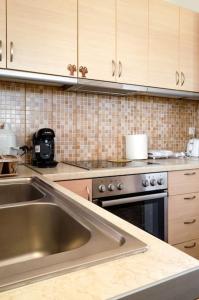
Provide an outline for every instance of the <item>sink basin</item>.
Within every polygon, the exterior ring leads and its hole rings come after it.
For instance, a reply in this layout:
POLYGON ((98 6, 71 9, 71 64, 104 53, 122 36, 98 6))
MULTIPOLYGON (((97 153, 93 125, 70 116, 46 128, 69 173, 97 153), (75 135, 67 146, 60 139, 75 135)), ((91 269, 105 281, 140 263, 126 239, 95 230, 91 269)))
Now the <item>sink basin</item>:
POLYGON ((102 262, 108 261, 113 259, 146 251, 147 249, 146 245, 142 242, 78 203, 58 191, 38 178, 26 180, 14 180, 8 179, 0 182, 0 195, 8 195, 5 197, 1 198, 0 213, 0 291, 6 290, 15 287, 44 278, 59 275, 102 262), (8 187, 14 194, 11 193, 9 198, 8 187))
POLYGON ((78 222, 56 205, 45 203, 38 203, 29 205, 5 208, 0 210, 0 265, 4 265, 28 260, 74 249, 78 248, 87 243, 90 238, 90 234, 89 230, 80 225, 78 222))
POLYGON ((3 180, 5 181, 0 182, 0 205, 14 203, 28 201, 33 201, 40 198, 44 197, 44 194, 43 194, 33 185, 31 180, 27 180, 25 179, 21 181, 17 180, 15 183, 8 181, 3 180))

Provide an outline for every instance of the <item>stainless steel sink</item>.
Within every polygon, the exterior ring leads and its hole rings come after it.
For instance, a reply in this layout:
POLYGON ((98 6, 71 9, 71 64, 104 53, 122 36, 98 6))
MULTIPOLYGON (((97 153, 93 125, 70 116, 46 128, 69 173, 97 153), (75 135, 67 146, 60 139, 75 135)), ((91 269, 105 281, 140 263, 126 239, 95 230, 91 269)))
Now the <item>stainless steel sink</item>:
POLYGON ((9 186, 15 196, 19 194, 15 190, 20 192, 21 197, 15 197, 11 195, 12 202, 9 197, 0 206, 0 290, 5 290, 32 281, 65 273, 81 268, 120 257, 146 251, 146 245, 140 241, 79 204, 73 200, 60 193, 39 179, 35 178, 31 180, 5 180, 0 182, 0 190, 6 190, 9 186), (27 195, 27 202, 25 196, 27 189, 33 189, 27 195))
POLYGON ((40 190, 36 188, 31 180, 27 180, 26 179, 18 181, 18 180, 14 183, 10 181, 6 180, 0 181, 0 205, 5 204, 21 202, 29 201, 33 201, 37 199, 45 197, 43 196, 45 195, 41 193, 40 190))
POLYGON ((68 251, 78 248, 87 243, 91 236, 89 230, 85 228, 73 218, 56 205, 45 203, 38 203, 29 205, 6 208, 0 210, 0 261, 5 264, 20 262, 61 252, 68 251))

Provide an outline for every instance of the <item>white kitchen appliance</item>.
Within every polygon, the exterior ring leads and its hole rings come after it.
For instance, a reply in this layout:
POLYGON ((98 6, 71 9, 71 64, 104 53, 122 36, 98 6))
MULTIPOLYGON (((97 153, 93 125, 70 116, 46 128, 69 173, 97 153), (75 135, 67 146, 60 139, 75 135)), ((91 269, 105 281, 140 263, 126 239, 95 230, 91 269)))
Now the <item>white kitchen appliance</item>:
POLYGON ((15 155, 17 154, 16 145, 16 136, 11 129, 11 128, 10 124, 6 123, 5 123, 3 128, 0 129, 0 155, 15 155))
POLYGON ((129 159, 136 160, 143 159, 147 159, 148 157, 148 138, 146 134, 135 134, 133 135, 127 135, 126 138, 126 158, 129 159))
POLYGON ((187 156, 194 157, 199 157, 199 139, 197 138, 192 138, 194 139, 190 139, 187 145, 187 156))

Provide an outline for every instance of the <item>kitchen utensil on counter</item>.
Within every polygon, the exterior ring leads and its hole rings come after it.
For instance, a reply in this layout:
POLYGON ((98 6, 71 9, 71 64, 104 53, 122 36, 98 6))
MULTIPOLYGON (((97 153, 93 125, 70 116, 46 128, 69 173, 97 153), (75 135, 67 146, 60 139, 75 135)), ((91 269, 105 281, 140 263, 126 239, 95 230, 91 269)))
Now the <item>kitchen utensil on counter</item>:
POLYGON ((17 167, 20 160, 20 158, 16 156, 12 155, 1 155, 0 158, 0 177, 15 176, 17 175, 17 167))
POLYGON ((127 135, 126 138, 126 158, 132 160, 143 159, 147 159, 148 157, 148 138, 146 134, 137 134, 133 135, 127 135))
POLYGON ((16 148, 16 136, 12 130, 11 131, 11 126, 9 123, 5 123, 3 128, 0 128, 0 155, 16 155, 17 153, 17 151, 13 148, 16 148))
POLYGON ((32 165, 35 166, 42 168, 55 167, 58 163, 58 162, 54 160, 54 154, 55 144, 54 142, 55 134, 53 130, 49 128, 43 128, 34 133, 32 140, 33 146, 32 161, 32 165))
POLYGON ((197 138, 192 138, 194 139, 190 139, 187 145, 187 156, 194 157, 199 157, 199 139, 197 138))
POLYGON ((173 156, 174 154, 174 152, 169 150, 149 150, 148 155, 149 158, 157 159, 160 158, 168 158, 173 156))
POLYGON ((11 131, 11 126, 9 123, 5 123, 3 128, 0 128, 0 155, 12 155, 16 156, 20 155, 21 156, 30 151, 30 148, 27 146, 26 145, 22 146, 17 146, 16 137, 16 136, 12 130, 11 131))

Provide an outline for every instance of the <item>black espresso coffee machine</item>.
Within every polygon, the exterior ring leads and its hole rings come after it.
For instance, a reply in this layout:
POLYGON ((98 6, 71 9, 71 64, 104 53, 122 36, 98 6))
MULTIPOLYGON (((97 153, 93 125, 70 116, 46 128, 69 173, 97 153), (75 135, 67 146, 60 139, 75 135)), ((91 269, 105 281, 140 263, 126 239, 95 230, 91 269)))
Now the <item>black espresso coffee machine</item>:
POLYGON ((54 167, 56 166, 58 162, 54 161, 54 152, 55 144, 54 142, 55 134, 53 130, 49 128, 43 128, 34 133, 32 140, 33 146, 32 161, 32 165, 35 166, 42 168, 54 167))

